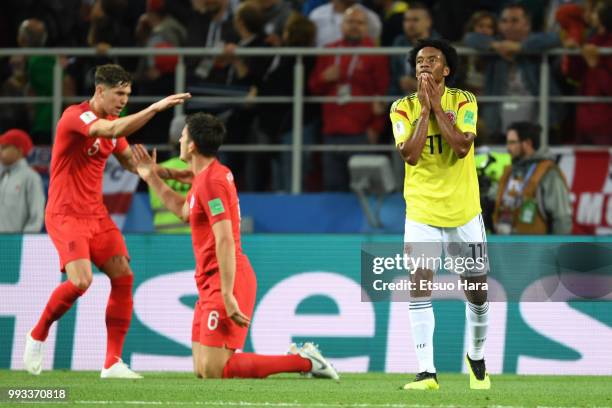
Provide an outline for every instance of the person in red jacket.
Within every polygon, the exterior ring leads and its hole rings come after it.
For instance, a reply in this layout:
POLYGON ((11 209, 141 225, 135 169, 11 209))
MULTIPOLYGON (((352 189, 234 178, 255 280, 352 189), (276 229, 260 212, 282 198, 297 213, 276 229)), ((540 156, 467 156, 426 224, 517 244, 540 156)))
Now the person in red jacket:
MULTIPOLYGON (((599 47, 612 47, 612 5, 603 2, 593 11, 592 20, 595 31, 582 47, 582 56, 573 57, 569 59, 569 76, 580 82, 579 95, 584 96, 594 96, 599 97, 612 95, 612 55, 599 55, 599 47)), ((612 103, 578 103, 576 110, 576 143, 583 144, 609 145, 611 141, 609 119, 612 115, 612 103)))
MULTIPOLYGON (((322 126, 323 125, 324 144, 359 144, 376 143, 385 123, 384 108, 382 104, 362 102, 356 103, 349 103, 353 96, 385 95, 389 82, 388 61, 385 56, 361 55, 347 55, 337 56, 329 55, 319 57, 309 80, 309 86, 312 94, 326 96, 338 96, 338 101, 323 104, 322 126)), ((355 5, 345 11, 342 24, 342 39, 327 46, 330 47, 374 47, 374 43, 367 35, 368 30, 367 15, 361 6, 355 5)), ((331 191, 348 190, 349 178, 347 165, 351 152, 335 152, 323 154, 323 173, 324 189, 331 191)))

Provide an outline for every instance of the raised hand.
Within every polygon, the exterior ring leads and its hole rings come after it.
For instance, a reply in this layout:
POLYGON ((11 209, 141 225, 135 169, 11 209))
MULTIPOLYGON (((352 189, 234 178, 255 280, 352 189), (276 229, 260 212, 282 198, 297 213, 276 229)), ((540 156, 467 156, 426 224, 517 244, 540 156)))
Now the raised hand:
POLYGON ((177 94, 171 95, 152 104, 151 107, 155 112, 160 112, 180 104, 184 103, 187 99, 191 98, 191 93, 181 93, 177 94))
POLYGON ((156 150, 154 149, 151 156, 143 145, 138 144, 133 146, 132 145, 133 159, 134 163, 136 167, 136 170, 141 178, 146 181, 150 178, 155 171, 156 167, 156 150))

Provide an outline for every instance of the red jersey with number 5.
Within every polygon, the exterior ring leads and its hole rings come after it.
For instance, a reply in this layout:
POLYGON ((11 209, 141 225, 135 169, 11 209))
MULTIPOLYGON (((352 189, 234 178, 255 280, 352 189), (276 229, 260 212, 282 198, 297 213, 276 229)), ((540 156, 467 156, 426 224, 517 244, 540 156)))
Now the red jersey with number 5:
MULTIPOLYGON (((88 101, 79 104, 68 107, 64 112, 58 123, 51 158, 49 195, 46 210, 46 214, 67 214, 84 218, 100 218, 108 215, 108 211, 104 205, 102 184, 105 165, 108 158, 112 153, 121 152, 129 147, 125 137, 115 138, 95 138, 89 136, 89 128, 98 118, 91 109, 88 101)), ((107 115, 106 119, 113 120, 117 117, 107 115)))
POLYGON ((218 263, 216 255, 215 239, 212 228, 215 223, 224 220, 231 220, 236 253, 236 259, 237 267, 246 260, 241 248, 240 233, 240 213, 239 202, 233 175, 229 169, 215 159, 211 164, 194 177, 192 187, 187 196, 192 234, 192 241, 196 264, 196 280, 199 284, 208 276, 218 272, 218 263))

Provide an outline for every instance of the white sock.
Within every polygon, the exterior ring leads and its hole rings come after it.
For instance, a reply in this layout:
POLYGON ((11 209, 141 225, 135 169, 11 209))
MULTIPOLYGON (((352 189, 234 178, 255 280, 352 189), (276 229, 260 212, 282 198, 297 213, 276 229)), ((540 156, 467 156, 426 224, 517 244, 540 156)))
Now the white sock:
POLYGON ((420 301, 411 301, 409 304, 409 312, 412 331, 412 335, 415 345, 415 349, 419 367, 417 372, 422 372, 426 371, 430 373, 435 373, 436 371, 434 364, 433 351, 433 337, 435 325, 435 320, 431 302, 429 299, 420 301))
POLYGON ((471 360, 480 360, 484 358, 484 348, 488 326, 488 321, 489 303, 488 301, 481 305, 477 305, 466 301, 466 320, 468 327, 469 338, 468 339, 468 355, 471 360))

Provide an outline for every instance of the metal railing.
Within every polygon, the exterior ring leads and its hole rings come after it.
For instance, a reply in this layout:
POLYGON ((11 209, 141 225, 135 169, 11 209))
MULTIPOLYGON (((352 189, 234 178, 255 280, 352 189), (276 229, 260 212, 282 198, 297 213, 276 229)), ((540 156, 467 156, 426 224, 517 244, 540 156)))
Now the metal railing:
MULTIPOLYGON (((337 102, 339 97, 305 97, 303 87, 304 71, 303 56, 335 55, 406 55, 410 49, 404 47, 342 48, 301 48, 283 47, 281 48, 237 48, 235 54, 239 56, 295 56, 294 75, 294 87, 292 96, 259 96, 247 99, 251 103, 293 103, 293 140, 291 146, 266 144, 250 145, 225 145, 223 151, 248 152, 276 152, 291 151, 292 163, 291 192, 296 194, 301 192, 302 166, 302 151, 394 151, 394 146, 372 145, 304 145, 302 137, 303 107, 305 103, 316 103, 337 102)), ((539 96, 510 96, 500 95, 478 96, 478 103, 484 103, 513 101, 520 102, 539 102, 539 122, 543 129, 541 136, 541 146, 547 146, 549 129, 548 113, 550 102, 565 103, 612 103, 612 97, 560 96, 550 97, 550 69, 549 56, 558 55, 579 55, 580 51, 559 48, 536 54, 541 56, 540 71, 539 96)), ((0 104, 31 103, 52 103, 52 129, 56 128, 64 102, 79 102, 91 96, 66 97, 62 96, 62 66, 59 59, 63 56, 95 56, 99 55, 94 48, 50 48, 46 49, 30 48, 0 49, 0 57, 13 56, 52 56, 56 57, 53 69, 53 95, 49 97, 0 97, 0 104)), ((177 56, 178 60, 175 70, 175 93, 186 92, 186 70, 184 57, 218 56, 224 54, 221 48, 192 48, 110 48, 104 55, 111 57, 128 56, 177 56)), ((245 103, 245 97, 193 97, 192 102, 223 103, 245 103)), ((391 102, 402 96, 352 96, 348 102, 371 102, 376 101, 391 102)), ((135 96, 130 98, 130 102, 155 102, 166 95, 158 96, 135 96)), ((470 48, 457 47, 458 55, 488 55, 470 48)), ((600 48, 600 55, 612 55, 612 48, 600 48)), ((180 105, 175 108, 175 114, 182 114, 184 107, 180 105)))

